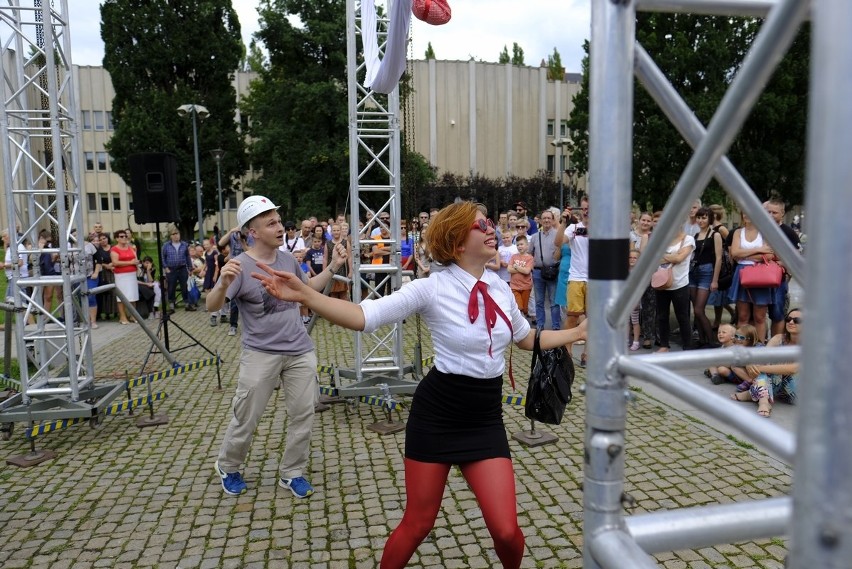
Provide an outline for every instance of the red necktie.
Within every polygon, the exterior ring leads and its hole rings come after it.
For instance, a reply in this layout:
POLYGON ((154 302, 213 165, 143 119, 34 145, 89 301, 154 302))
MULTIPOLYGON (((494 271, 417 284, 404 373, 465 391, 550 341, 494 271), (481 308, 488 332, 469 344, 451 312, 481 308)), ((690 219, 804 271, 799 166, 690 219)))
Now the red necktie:
MULTIPOLYGON (((487 284, 481 281, 477 281, 473 287, 470 294, 468 309, 469 316, 471 324, 475 322, 479 316, 478 297, 477 293, 481 294, 483 299, 485 315, 485 320, 490 342, 488 350, 488 354, 492 357, 492 347, 493 343, 491 330, 495 327, 498 315, 505 321, 510 330, 510 334, 513 334, 513 328, 511 322, 499 306, 489 294, 487 284)), ((509 373, 511 382, 514 390, 514 381, 510 356, 510 366, 509 373)))

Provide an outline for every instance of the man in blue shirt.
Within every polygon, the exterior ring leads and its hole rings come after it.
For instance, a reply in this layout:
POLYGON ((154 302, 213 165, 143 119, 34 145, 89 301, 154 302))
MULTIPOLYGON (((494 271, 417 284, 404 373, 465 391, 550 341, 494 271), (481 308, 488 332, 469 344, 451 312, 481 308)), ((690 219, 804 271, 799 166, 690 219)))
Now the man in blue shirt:
POLYGON ((192 269, 188 243, 181 240, 179 229, 173 229, 170 236, 170 241, 163 246, 162 253, 163 268, 167 281, 168 299, 171 310, 175 309, 177 286, 180 286, 181 295, 186 305, 185 310, 190 311, 197 311, 197 306, 189 301, 187 286, 188 275, 192 269))

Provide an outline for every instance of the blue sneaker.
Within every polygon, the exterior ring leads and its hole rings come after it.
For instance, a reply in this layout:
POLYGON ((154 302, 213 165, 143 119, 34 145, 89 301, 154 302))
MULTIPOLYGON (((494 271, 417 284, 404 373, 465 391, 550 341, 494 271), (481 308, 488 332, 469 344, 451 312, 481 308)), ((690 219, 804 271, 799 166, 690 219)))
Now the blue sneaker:
POLYGON ((215 464, 215 470, 221 479, 223 490, 227 495, 238 496, 247 491, 247 486, 239 472, 226 473, 221 469, 217 460, 215 464))
POLYGON ((314 490, 311 484, 303 477, 297 477, 292 479, 280 478, 279 483, 281 487, 289 489, 297 498, 305 498, 313 494, 314 490))

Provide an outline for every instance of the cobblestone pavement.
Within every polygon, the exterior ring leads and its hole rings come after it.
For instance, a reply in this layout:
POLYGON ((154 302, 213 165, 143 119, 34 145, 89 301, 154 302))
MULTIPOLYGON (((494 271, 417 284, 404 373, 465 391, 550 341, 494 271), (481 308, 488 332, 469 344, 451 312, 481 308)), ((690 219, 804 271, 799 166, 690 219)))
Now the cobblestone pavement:
MULTIPOLYGON (((375 568, 388 534, 401 518, 404 498, 403 433, 381 437, 366 426, 384 419, 375 407, 338 405, 316 417, 309 476, 318 493, 302 501, 277 486, 277 462, 283 449, 286 415, 282 400, 272 402, 259 427, 244 472, 250 491, 237 498, 225 496, 212 467, 225 429, 238 368, 239 337, 227 337, 227 326, 210 327, 205 313, 177 313, 174 320, 223 357, 222 391, 216 391, 216 368, 207 368, 153 384, 170 395, 156 410, 169 416, 169 424, 140 430, 128 413, 108 417, 94 430, 84 423, 38 438, 38 447, 55 451, 58 457, 29 469, 0 465, 0 565, 5 568, 175 567, 276 568, 375 568)), ((791 469, 759 451, 639 392, 637 402, 630 407, 626 490, 637 500, 632 513, 788 494, 791 486, 791 469)), ((523 568, 581 567, 582 563, 582 445, 584 397, 577 393, 562 425, 547 429, 561 437, 557 444, 530 449, 512 441, 521 525, 528 543, 523 568)), ((433 533, 414 555, 411 568, 485 568, 499 566, 475 500, 457 471, 453 471, 433 533)), ((667 568, 782 567, 787 548, 782 538, 658 554, 659 565, 667 568)), ((150 342, 138 328, 96 351, 95 374, 107 381, 138 373, 150 342)), ((313 331, 321 364, 351 365, 352 334, 320 322, 313 331)), ((0 443, 3 458, 28 452, 20 423, 10 441, 0 443)), ((505 420, 509 434, 529 428, 520 407, 506 407, 505 420)), ((529 372, 529 354, 514 349, 514 368, 520 391, 529 372)), ((182 363, 207 357, 197 345, 177 353, 182 363)), ((187 345, 188 339, 174 325, 169 327, 172 349, 187 345)), ((412 358, 416 321, 406 323, 407 351, 412 358)), ((155 356, 151 368, 166 369, 163 357, 155 356)), ((432 354, 425 332, 423 354, 432 354)))

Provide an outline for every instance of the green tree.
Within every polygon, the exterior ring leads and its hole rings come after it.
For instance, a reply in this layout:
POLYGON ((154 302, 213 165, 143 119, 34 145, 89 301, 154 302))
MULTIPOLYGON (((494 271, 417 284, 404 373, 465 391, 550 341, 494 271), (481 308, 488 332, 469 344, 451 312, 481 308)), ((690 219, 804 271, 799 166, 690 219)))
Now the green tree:
MULTIPOLYGON (((637 38, 702 123, 707 125, 742 61, 759 24, 756 20, 674 14, 640 13, 637 20, 637 38)), ((806 29, 797 40, 792 52, 785 58, 728 155, 758 195, 765 198, 773 192, 796 204, 801 193, 804 164, 804 139, 807 84, 808 38, 806 29)), ((638 82, 635 87, 633 141, 633 199, 643 207, 659 210, 666 203, 693 151, 638 82)), ((575 145, 572 162, 580 174, 588 172, 589 68, 588 56, 583 59, 581 89, 573 98, 574 107, 569 122, 575 145)), ((713 181, 704 195, 705 202, 725 202, 724 191, 713 181)), ((588 55, 589 46, 587 41, 583 47, 588 55)))
POLYGON ((428 42, 426 51, 425 52, 425 59, 427 60, 432 59, 436 59, 436 55, 431 43, 432 42, 428 42))
MULTIPOLYGON (((549 55, 547 59, 547 76, 548 80, 559 81, 563 80, 565 71, 561 61, 561 56, 556 48, 554 46, 553 54, 549 55)), ((523 54, 522 49, 521 51, 521 57, 523 54)))
POLYGON ((344 0, 263 0, 259 6, 260 28, 255 37, 267 48, 269 63, 252 85, 242 110, 250 117, 250 156, 254 168, 263 173, 250 184, 256 192, 268 196, 282 206, 282 217, 295 218, 318 214, 330 214, 343 209, 349 185, 347 103, 346 92, 346 13, 344 0), (299 28, 291 24, 292 17, 299 20, 299 28))
POLYGON ((521 66, 525 65, 524 60, 524 51, 517 42, 513 42, 513 51, 512 53, 511 64, 521 66))
POLYGON ((178 3, 161 0, 141 3, 133 0, 105 0, 101 8, 101 35, 105 45, 104 67, 110 74, 116 94, 112 104, 115 131, 106 146, 112 160, 112 169, 129 184, 128 156, 142 152, 169 152, 177 155, 179 200, 184 235, 192 235, 196 224, 196 201, 193 137, 190 119, 178 117, 177 108, 185 103, 203 105, 209 110, 210 116, 198 125, 198 140, 203 196, 203 211, 210 215, 218 210, 216 165, 209 151, 220 147, 226 151, 221 164, 224 194, 231 193, 238 183, 227 181, 238 179, 247 170, 244 143, 235 120, 237 96, 231 82, 243 52, 238 19, 229 0, 188 0, 178 3))
POLYGON ((508 48, 505 44, 504 47, 500 54, 498 58, 498 64, 506 64, 511 62, 511 58, 508 52, 508 48))
POLYGON ((259 73, 267 67, 268 63, 265 55, 258 45, 256 40, 252 39, 250 43, 248 52, 243 69, 249 71, 259 73))

